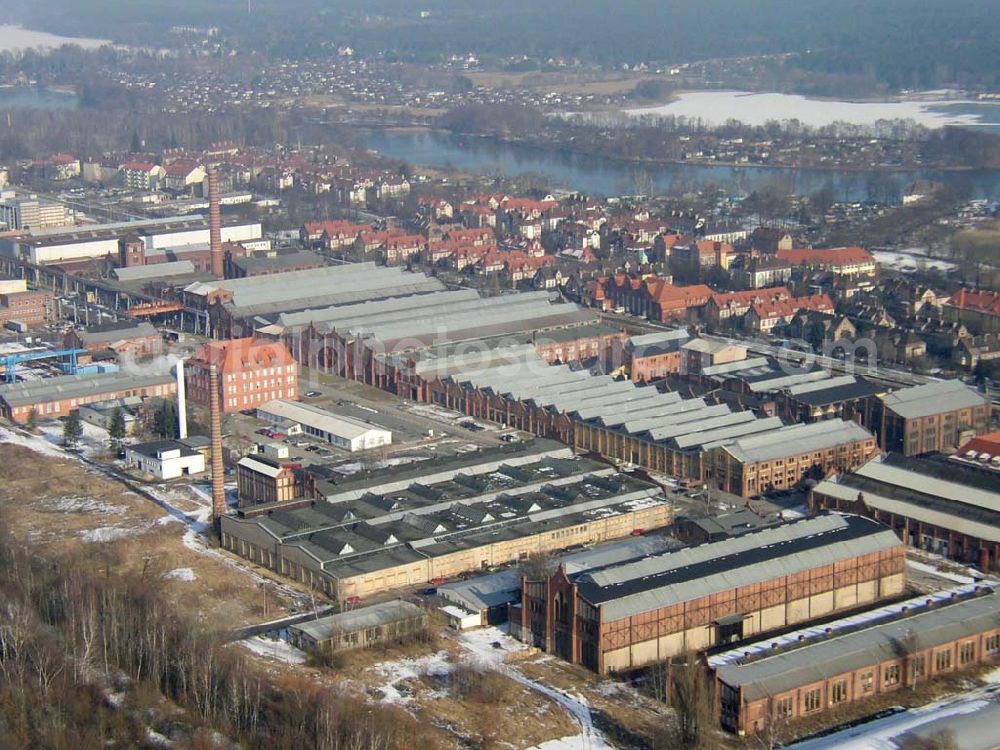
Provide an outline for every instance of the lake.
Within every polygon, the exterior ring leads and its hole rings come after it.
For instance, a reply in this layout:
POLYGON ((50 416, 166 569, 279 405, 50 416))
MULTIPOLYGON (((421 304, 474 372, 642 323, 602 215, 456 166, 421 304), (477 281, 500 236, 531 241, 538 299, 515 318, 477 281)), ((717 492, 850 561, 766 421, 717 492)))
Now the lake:
POLYGON ((72 44, 87 49, 95 49, 112 42, 106 40, 58 36, 45 32, 29 30, 19 26, 11 25, 0 25, 0 52, 8 51, 13 52, 29 49, 47 49, 56 48, 66 44, 72 44))
POLYGON ((774 93, 752 93, 737 91, 696 91, 679 94, 675 100, 663 106, 625 110, 626 114, 670 116, 704 120, 708 125, 721 125, 732 119, 754 127, 770 121, 798 120, 803 126, 820 127, 837 121, 857 125, 872 125, 881 120, 911 120, 930 129, 952 125, 988 129, 1000 128, 1000 102, 945 100, 926 92, 922 97, 886 102, 861 102, 808 98, 803 96, 774 93))
POLYGON ((453 167, 465 172, 485 174, 500 172, 507 176, 532 174, 547 178, 554 188, 563 188, 596 196, 622 195, 634 192, 634 173, 639 169, 650 177, 660 194, 700 188, 712 184, 726 188, 731 193, 747 193, 761 186, 778 184, 793 193, 807 196, 830 184, 839 200, 867 201, 871 195, 897 200, 907 186, 921 179, 943 182, 968 192, 971 198, 1000 198, 1000 170, 951 171, 923 170, 900 172, 842 172, 813 169, 778 169, 698 165, 638 165, 622 160, 577 154, 564 149, 507 143, 493 139, 461 136, 439 131, 385 131, 369 131, 365 137, 366 146, 388 157, 403 160, 411 164, 441 168, 453 167))

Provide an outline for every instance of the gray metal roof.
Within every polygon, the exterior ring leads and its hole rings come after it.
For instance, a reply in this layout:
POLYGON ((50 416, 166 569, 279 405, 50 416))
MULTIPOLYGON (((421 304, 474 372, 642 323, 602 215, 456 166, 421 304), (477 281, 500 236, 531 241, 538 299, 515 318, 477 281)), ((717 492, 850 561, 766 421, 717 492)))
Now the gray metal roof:
POLYGON ((70 375, 40 380, 0 386, 0 398, 11 407, 23 406, 60 400, 87 397, 117 392, 122 390, 157 386, 175 382, 174 376, 168 373, 164 374, 135 375, 127 372, 117 372, 92 375, 70 375))
POLYGON ((290 629, 301 631, 316 640, 321 641, 336 635, 351 633, 425 615, 425 611, 417 605, 401 600, 396 600, 359 608, 351 611, 345 612, 290 626, 290 629))
POLYGON ((719 680, 733 687, 742 687, 744 700, 749 701, 776 695, 795 688, 883 662, 900 659, 902 645, 913 632, 919 649, 924 650, 1000 627, 1000 592, 992 592, 933 608, 929 610, 817 642, 808 642, 803 646, 740 664, 721 664, 716 670, 719 680))
POLYGON ((763 357, 759 357, 740 361, 711 366, 703 368, 701 372, 705 376, 727 374, 769 365, 767 358, 763 357))
POLYGON ((873 552, 899 547, 901 543, 892 531, 884 526, 860 517, 832 514, 782 525, 722 541, 697 546, 585 574, 577 579, 582 597, 601 605, 603 621, 612 621, 740 587, 795 574, 873 552))
POLYGON ((124 282, 130 282, 139 280, 154 279, 171 276, 193 274, 196 270, 193 263, 189 260, 180 260, 163 263, 119 268, 115 269, 113 273, 118 280, 124 282))
POLYGON ((886 407, 896 414, 906 419, 918 418, 940 413, 984 405, 988 403, 985 397, 959 380, 947 380, 945 381, 933 382, 900 390, 882 397, 886 407))
POLYGON ((140 337, 160 336, 158 330, 150 323, 146 321, 138 322, 119 323, 102 326, 98 326, 80 331, 78 335, 81 342, 93 345, 97 344, 112 343, 126 339, 140 337))
POLYGON ((792 455, 798 455, 830 448, 847 443, 872 438, 872 434, 863 427, 850 420, 826 420, 814 423, 791 425, 766 434, 741 438, 721 448, 743 463, 753 464, 772 459, 792 455))
POLYGON ((233 306, 254 312, 272 305, 283 306, 283 310, 295 310, 297 304, 307 304, 309 300, 322 300, 329 296, 346 297, 345 292, 360 294, 382 291, 385 296, 397 289, 400 295, 411 293, 414 287, 436 292, 445 288, 441 282, 421 274, 409 273, 398 267, 382 267, 369 263, 358 263, 295 271, 270 275, 198 283, 185 288, 191 294, 206 294, 216 289, 226 289, 233 293, 233 306))

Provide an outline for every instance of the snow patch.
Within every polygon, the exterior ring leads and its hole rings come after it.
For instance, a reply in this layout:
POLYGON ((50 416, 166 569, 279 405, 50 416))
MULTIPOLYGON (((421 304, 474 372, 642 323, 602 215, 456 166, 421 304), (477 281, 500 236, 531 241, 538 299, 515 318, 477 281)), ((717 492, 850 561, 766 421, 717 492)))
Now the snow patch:
POLYGON ((260 656, 291 664, 303 664, 306 659, 305 653, 291 645, 287 640, 287 630, 282 630, 278 638, 267 637, 259 635, 244 639, 237 643, 260 656))
POLYGON ((68 513, 93 513, 113 515, 123 515, 129 511, 126 507, 103 502, 94 498, 77 496, 66 496, 64 497, 43 499, 39 502, 47 510, 68 513))
POLYGON ((102 543, 114 541, 136 536, 142 533, 141 529, 134 527, 112 526, 108 526, 99 528, 84 530, 79 533, 80 538, 89 543, 102 543))
POLYGON ((975 583, 974 577, 959 574, 940 569, 932 565, 910 559, 906 559, 906 565, 915 570, 930 574, 943 579, 952 581, 961 584, 970 584, 975 583))
POLYGON ((455 666, 448 661, 448 652, 443 650, 427 656, 416 658, 406 658, 395 661, 380 663, 370 667, 368 671, 374 672, 386 680, 376 688, 381 692, 381 702, 400 705, 410 702, 413 698, 401 690, 401 683, 417 679, 423 675, 440 676, 449 674, 455 666))
POLYGON ((194 571, 190 568, 177 568, 165 574, 164 578, 175 580, 188 582, 196 580, 197 577, 194 571))

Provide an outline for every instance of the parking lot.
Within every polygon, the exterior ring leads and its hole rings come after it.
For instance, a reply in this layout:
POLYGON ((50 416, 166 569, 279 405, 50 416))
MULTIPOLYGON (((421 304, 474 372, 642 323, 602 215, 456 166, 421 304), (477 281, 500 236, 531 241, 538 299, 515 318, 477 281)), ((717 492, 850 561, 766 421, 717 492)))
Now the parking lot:
POLYGON ((288 459, 308 464, 323 464, 343 473, 352 473, 366 466, 391 466, 429 459, 439 455, 455 455, 522 439, 515 430, 501 430, 497 425, 472 419, 462 414, 433 405, 407 401, 366 385, 333 376, 323 375, 303 368, 300 372, 300 401, 334 413, 392 431, 392 445, 361 454, 349 452, 307 435, 286 435, 271 429, 271 425, 256 418, 252 412, 231 415, 225 422, 231 445, 240 445, 244 451, 251 451, 256 444, 279 442, 288 446, 288 459))

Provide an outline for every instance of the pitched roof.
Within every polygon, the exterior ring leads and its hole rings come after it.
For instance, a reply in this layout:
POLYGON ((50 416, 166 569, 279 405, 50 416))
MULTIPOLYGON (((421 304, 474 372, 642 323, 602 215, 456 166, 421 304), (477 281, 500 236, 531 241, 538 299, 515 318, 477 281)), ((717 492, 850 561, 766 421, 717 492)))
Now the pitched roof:
POLYGON ((918 418, 960 409, 982 406, 988 403, 985 397, 958 379, 933 382, 900 390, 885 396, 883 400, 887 408, 897 415, 906 419, 918 418))
POLYGON ((861 247, 839 247, 835 248, 779 249, 774 256, 779 259, 787 261, 793 265, 809 265, 834 266, 863 263, 874 263, 874 258, 870 252, 861 247))
POLYGON ((215 364, 219 367, 221 373, 236 373, 244 371, 255 371, 267 367, 286 366, 294 363, 293 358, 283 344, 259 340, 252 337, 208 342, 191 358, 190 363, 201 363, 207 366, 215 364))

